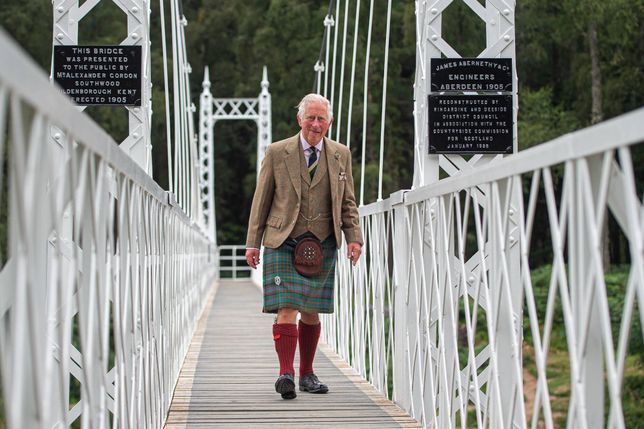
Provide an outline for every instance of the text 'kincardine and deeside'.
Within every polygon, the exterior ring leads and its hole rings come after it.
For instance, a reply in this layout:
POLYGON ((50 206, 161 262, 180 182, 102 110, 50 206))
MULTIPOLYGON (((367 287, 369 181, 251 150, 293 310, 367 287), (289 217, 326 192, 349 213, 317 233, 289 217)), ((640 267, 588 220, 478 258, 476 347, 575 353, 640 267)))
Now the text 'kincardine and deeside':
POLYGON ((507 154, 513 152, 513 121, 512 66, 511 59, 431 59, 432 81, 428 103, 429 137, 429 154, 465 154, 498 153, 507 154))
POLYGON ((54 47, 54 79, 66 95, 72 98, 75 103, 81 105, 118 105, 141 106, 141 46, 82 46, 68 45, 54 47))

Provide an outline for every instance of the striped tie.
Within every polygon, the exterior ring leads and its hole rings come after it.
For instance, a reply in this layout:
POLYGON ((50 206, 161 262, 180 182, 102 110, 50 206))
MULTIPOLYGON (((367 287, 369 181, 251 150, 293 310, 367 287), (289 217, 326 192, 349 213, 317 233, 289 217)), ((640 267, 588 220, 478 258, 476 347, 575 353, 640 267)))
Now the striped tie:
POLYGON ((308 171, 309 173, 311 178, 313 178, 315 173, 316 168, 318 164, 318 161, 317 152, 316 148, 312 146, 312 147, 309 148, 310 154, 308 164, 308 171))

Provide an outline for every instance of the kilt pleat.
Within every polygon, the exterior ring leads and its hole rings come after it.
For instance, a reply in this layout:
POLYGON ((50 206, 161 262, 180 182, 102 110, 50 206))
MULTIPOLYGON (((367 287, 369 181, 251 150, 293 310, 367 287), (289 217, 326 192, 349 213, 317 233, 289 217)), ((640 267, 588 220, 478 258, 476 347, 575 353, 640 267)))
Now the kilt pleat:
POLYGON ((334 296, 333 292, 335 275, 335 267, 337 255, 335 240, 329 239, 322 242, 324 256, 321 272, 309 278, 301 275, 295 270, 293 263, 293 256, 296 240, 289 239, 279 247, 275 249, 265 248, 263 258, 263 313, 276 313, 281 308, 292 308, 300 311, 322 313, 332 313, 334 308, 334 296))

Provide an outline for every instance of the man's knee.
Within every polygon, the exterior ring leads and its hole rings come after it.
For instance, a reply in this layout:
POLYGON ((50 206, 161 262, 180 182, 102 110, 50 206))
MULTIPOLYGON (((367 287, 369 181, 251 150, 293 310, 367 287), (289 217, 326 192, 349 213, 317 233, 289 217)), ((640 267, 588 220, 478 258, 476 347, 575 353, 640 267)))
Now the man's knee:
POLYGON ((286 323, 295 324, 297 319, 298 310, 290 308, 280 308, 278 311, 276 321, 278 323, 286 323))
POLYGON ((301 312, 301 321, 306 324, 309 325, 316 325, 320 323, 318 313, 312 312, 301 312))

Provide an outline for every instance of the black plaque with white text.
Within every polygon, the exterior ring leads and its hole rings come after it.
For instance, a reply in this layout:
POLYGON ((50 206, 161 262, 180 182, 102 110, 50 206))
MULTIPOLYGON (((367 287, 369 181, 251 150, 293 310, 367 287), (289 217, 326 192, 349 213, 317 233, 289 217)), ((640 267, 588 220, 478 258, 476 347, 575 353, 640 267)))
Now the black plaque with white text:
POLYGON ((430 94, 429 99, 429 154, 467 153, 486 154, 510 154, 513 150, 513 118, 512 95, 500 95, 496 94, 480 95, 458 95, 430 94))
POLYGON ((86 46, 68 45, 66 46, 54 46, 54 80, 75 103, 81 105, 118 105, 141 106, 141 63, 142 53, 141 46, 86 46))
POLYGON ((463 58, 455 59, 431 58, 430 62, 431 74, 431 92, 477 91, 512 92, 512 60, 508 58, 463 58))

